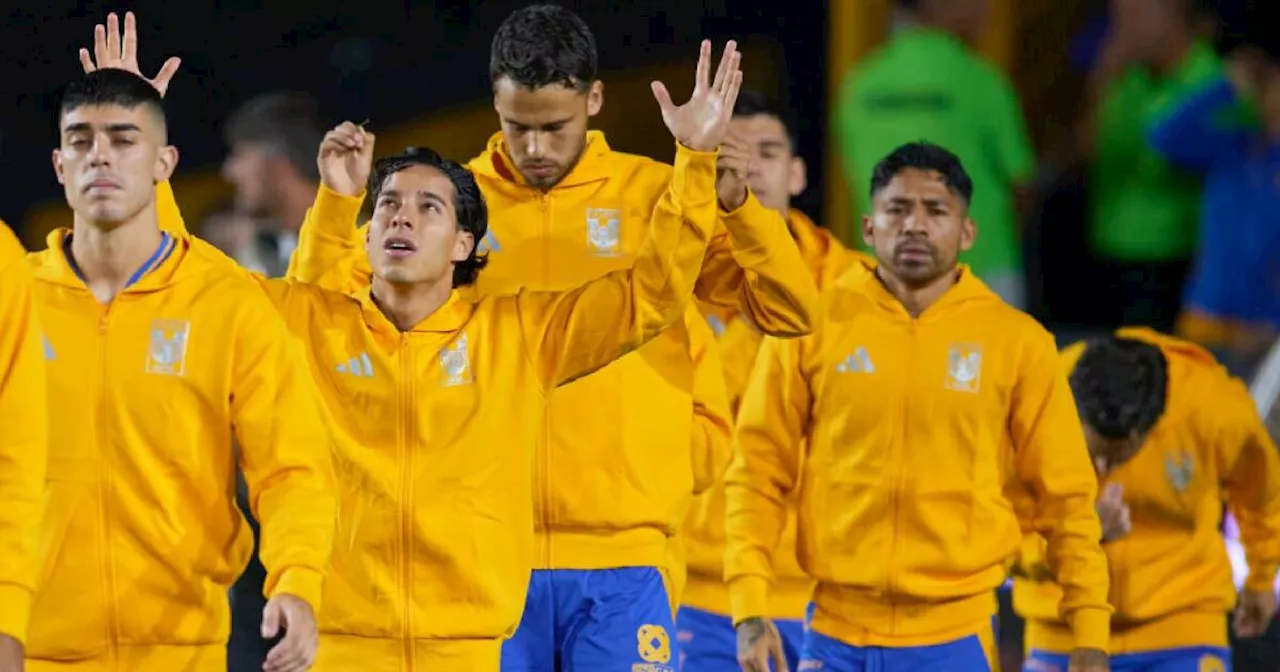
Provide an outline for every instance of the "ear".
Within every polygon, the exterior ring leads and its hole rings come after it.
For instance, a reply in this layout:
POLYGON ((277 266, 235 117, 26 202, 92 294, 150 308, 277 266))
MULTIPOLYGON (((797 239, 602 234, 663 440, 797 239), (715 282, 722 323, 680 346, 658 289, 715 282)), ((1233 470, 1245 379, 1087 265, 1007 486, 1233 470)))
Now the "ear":
POLYGON ((156 184, 170 179, 178 163, 179 157, 179 153, 176 147, 172 145, 167 145, 160 148, 157 157, 153 173, 153 179, 156 184))
POLYGON ((802 157, 794 156, 791 160, 789 168, 789 183, 788 188, 790 196, 797 197, 804 192, 807 187, 807 167, 802 157))
POLYGON ((597 80, 591 84, 587 94, 587 111, 589 117, 594 117, 601 111, 603 104, 603 91, 604 85, 602 81, 597 80))
POLYGON ((977 223, 967 215, 961 224, 960 251, 962 252, 970 250, 973 246, 977 236, 977 223))
POLYGON ((864 215, 862 218, 862 239, 864 243, 869 249, 874 250, 875 248, 873 232, 874 223, 872 217, 868 215, 864 215))
POLYGON ((466 261, 470 256, 475 247, 475 239, 471 232, 464 230, 459 230, 455 242, 452 253, 451 261, 455 263, 460 263, 466 261))
POLYGON ((54 149, 52 152, 52 161, 53 167, 58 183, 64 185, 66 184, 63 166, 59 149, 54 149))

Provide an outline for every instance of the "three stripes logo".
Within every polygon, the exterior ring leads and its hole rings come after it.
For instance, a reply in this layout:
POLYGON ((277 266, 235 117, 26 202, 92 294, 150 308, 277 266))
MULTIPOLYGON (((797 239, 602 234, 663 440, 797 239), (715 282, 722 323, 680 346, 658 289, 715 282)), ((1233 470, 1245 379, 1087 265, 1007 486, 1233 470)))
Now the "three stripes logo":
POLYGON ((347 362, 336 365, 337 373, 350 375, 356 377, 374 377, 374 371, 369 357, 367 352, 362 352, 359 356, 351 358, 347 362))

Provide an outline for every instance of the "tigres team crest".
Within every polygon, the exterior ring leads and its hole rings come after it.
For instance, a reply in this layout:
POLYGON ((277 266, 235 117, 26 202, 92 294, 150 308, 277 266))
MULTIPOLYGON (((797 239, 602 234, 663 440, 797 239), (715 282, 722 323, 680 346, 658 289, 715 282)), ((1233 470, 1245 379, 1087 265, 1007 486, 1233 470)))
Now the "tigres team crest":
POLYGON ((663 626, 654 624, 644 624, 637 629, 637 651, 642 663, 632 665, 633 672, 674 672, 670 665, 672 655, 669 634, 663 626))

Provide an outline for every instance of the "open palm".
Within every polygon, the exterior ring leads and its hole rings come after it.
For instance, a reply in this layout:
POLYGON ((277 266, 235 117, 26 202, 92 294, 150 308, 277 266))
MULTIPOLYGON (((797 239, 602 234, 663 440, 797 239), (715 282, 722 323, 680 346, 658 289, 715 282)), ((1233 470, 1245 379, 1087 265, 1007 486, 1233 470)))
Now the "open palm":
POLYGON ((727 43, 714 79, 710 80, 711 43, 705 39, 701 45, 693 92, 688 102, 678 106, 673 103, 666 86, 660 82, 652 82, 652 90, 660 108, 664 122, 673 136, 685 146, 698 151, 714 151, 725 137, 742 82, 742 73, 740 69, 741 56, 733 40, 727 43))
POLYGON ((96 24, 94 34, 94 47, 92 57, 88 49, 80 48, 79 53, 80 62, 86 74, 99 69, 121 69, 142 77, 158 91, 161 97, 165 95, 170 82, 181 65, 181 59, 177 57, 168 58, 154 78, 148 78, 141 74, 137 56, 137 31, 135 14, 128 11, 125 15, 123 39, 121 35, 117 14, 113 13, 108 14, 106 25, 96 24))

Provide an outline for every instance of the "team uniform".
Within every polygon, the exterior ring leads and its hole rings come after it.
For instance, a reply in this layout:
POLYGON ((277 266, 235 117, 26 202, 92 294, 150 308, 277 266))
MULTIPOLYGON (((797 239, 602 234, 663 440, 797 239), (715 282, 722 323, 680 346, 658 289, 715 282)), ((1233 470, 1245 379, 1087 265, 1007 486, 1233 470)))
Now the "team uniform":
MULTIPOLYGON (((736 636, 731 617, 728 589, 724 581, 724 483, 719 480, 713 488, 697 497, 684 523, 684 545, 687 550, 688 581, 677 617, 682 668, 692 672, 724 670, 734 672, 740 670, 736 657, 736 636)), ((803 632, 803 621, 812 585, 795 560, 795 516, 792 508, 775 554, 775 583, 770 593, 769 615, 780 629, 790 668, 796 670, 803 632)), ((722 310, 706 307, 706 318, 716 332, 731 409, 735 416, 763 335, 746 320, 722 310)), ((862 267, 858 261, 868 259, 865 255, 848 249, 797 209, 788 214, 788 225, 803 258, 821 293, 841 274, 862 267)))
POLYGON ((34 281, 23 248, 7 226, 0 222, 0 313, 4 320, 0 333, 0 427, 4 428, 0 443, 0 543, 0 633, 25 642, 38 561, 36 543, 45 483, 48 441, 48 421, 46 399, 46 374, 33 298, 34 281))
POLYGON ((254 543, 234 500, 236 443, 262 532, 267 595, 293 594, 319 610, 324 569, 332 546, 335 512, 330 444, 315 389, 295 344, 259 287, 221 253, 201 242, 164 232, 161 245, 110 304, 101 304, 88 289, 70 253, 71 231, 51 232, 47 249, 32 256, 51 402, 68 420, 51 424, 45 503, 39 534, 40 567, 26 651, 28 671, 225 671, 229 627, 228 588, 245 567, 254 543))
MULTIPOLYGON (((552 670, 557 660, 567 670, 674 669, 674 616, 682 575, 678 531, 692 494, 706 490, 720 477, 730 455, 727 401, 695 397, 694 335, 688 324, 701 319, 692 311, 653 341, 586 378, 558 388, 548 403, 534 461, 534 571, 520 628, 503 652, 503 670, 552 670)), ((555 292, 633 265, 660 197, 681 174, 652 159, 612 151, 601 133, 592 131, 577 166, 548 193, 525 184, 496 133, 485 152, 469 162, 489 206, 489 232, 480 243, 491 259, 476 287, 480 295, 510 293, 521 286, 555 292)), ((695 288, 696 296, 715 305, 741 307, 767 333, 806 333, 817 292, 781 217, 749 197, 747 204, 732 213, 721 212, 695 288)), ((330 230, 304 226, 290 276, 348 293, 368 285, 368 263, 362 251, 364 236, 346 221, 330 230)))
MULTIPOLYGON (((1110 569, 1110 601, 1114 608, 1110 644, 1112 670, 1119 672, 1196 672, 1231 669, 1226 617, 1236 599, 1232 570, 1220 528, 1224 498, 1239 523, 1250 569, 1246 589, 1272 591, 1280 559, 1280 459, 1245 385, 1231 376, 1201 347, 1145 329, 1121 329, 1116 335, 1158 345, 1168 362, 1166 410, 1135 457, 1108 476, 1105 482, 1121 484, 1132 516, 1131 533, 1104 545, 1110 569)), ((1013 592, 1015 610, 1026 619, 1027 671, 1065 670, 1072 636, 1057 614, 1062 592, 1050 581, 1036 580, 1045 555, 1043 538, 1027 538, 1013 592)), ((1088 346, 1079 342, 1064 351, 1061 359, 1070 370, 1088 346)))
MULTIPOLYGON (((552 392, 642 346, 682 321, 717 218, 714 191, 716 154, 678 148, 671 184, 653 207, 653 226, 644 230, 631 263, 571 290, 476 295, 456 289, 446 304, 416 327, 401 334, 373 304, 368 284, 350 296, 295 281, 262 281, 295 335, 309 345, 312 368, 336 425, 340 516, 321 627, 317 670, 497 670, 503 642, 520 622, 532 564, 541 542, 534 535, 534 446, 543 430, 544 408, 552 392)), ((363 197, 344 197, 323 188, 302 230, 347 233, 358 216, 363 197)), ((661 635, 654 629, 645 649, 634 625, 628 634, 632 655, 661 655, 661 635)), ((670 603, 662 602, 652 615, 643 603, 631 607, 647 623, 671 615, 670 603)), ((583 590, 630 577, 605 573, 584 579, 583 590)))
POLYGON ((993 670, 995 595, 1021 545, 1021 525, 1002 492, 1007 481, 1022 481, 1038 494, 1033 526, 1048 538, 1055 569, 1066 590, 1062 605, 1078 647, 1105 648, 1108 634, 1107 567, 1098 543, 1101 531, 1094 507, 1097 484, 1068 384, 1060 369, 1052 337, 1029 317, 1007 305, 963 267, 957 284, 915 319, 868 268, 842 276, 824 295, 813 335, 796 340, 765 339, 739 410, 737 452, 726 478, 727 576, 734 622, 769 614, 769 589, 776 576, 773 556, 786 521, 788 497, 798 500, 798 563, 816 583, 800 668, 847 672, 874 670, 993 670))

